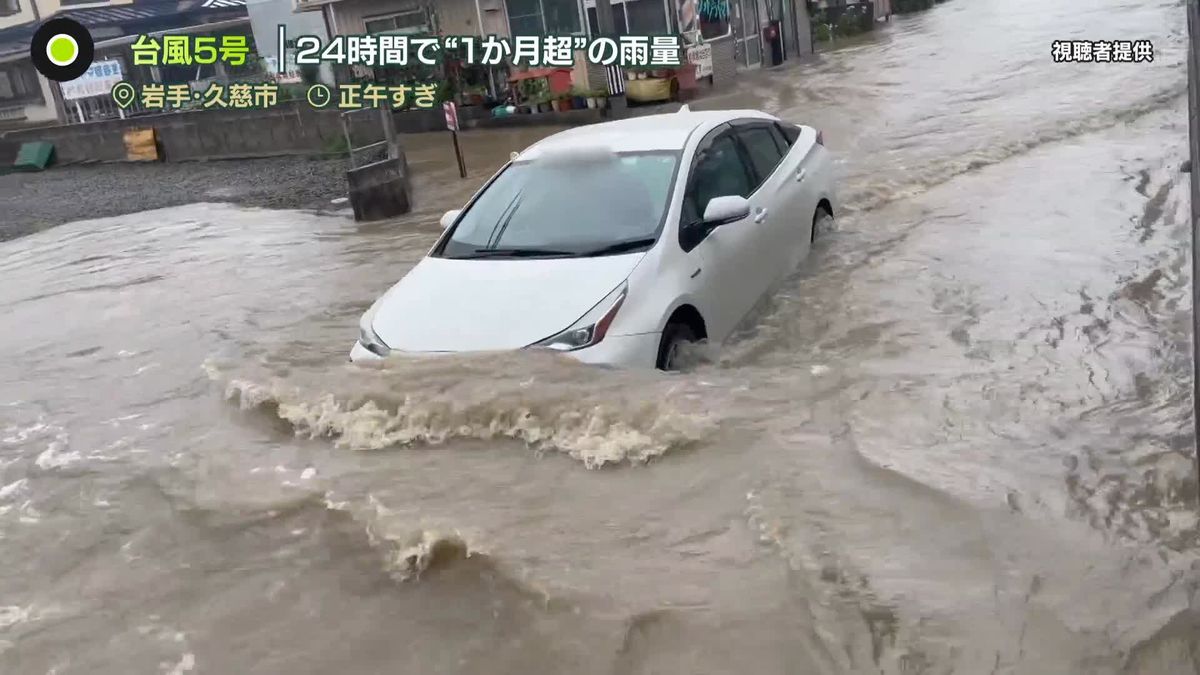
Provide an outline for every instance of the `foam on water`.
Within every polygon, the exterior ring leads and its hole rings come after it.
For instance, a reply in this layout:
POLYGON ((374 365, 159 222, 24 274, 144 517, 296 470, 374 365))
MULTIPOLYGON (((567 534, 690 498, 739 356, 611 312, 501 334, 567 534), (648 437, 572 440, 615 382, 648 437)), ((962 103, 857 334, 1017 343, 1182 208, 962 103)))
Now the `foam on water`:
POLYGON ((678 382, 657 373, 618 373, 603 371, 541 355, 483 355, 389 364, 376 367, 350 367, 332 372, 291 373, 286 377, 228 377, 209 364, 209 376, 223 384, 225 396, 243 409, 267 411, 288 422, 301 436, 334 438, 336 445, 358 451, 419 444, 441 445, 455 439, 515 439, 539 451, 560 451, 593 468, 622 463, 638 464, 698 443, 714 430, 716 419, 698 397, 674 391, 678 382))

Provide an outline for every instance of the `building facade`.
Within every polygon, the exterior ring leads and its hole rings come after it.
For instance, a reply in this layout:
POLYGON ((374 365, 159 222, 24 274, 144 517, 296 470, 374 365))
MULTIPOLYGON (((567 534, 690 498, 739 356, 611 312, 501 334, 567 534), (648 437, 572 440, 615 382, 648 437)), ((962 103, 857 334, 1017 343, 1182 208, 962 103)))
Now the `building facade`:
MULTIPOLYGON (((134 67, 128 49, 137 34, 251 32, 264 62, 255 66, 268 76, 274 72, 292 82, 300 81, 289 51, 281 68, 276 51, 278 25, 285 24, 289 37, 392 33, 454 35, 596 35, 601 32, 596 0, 0 0, 0 128, 99 119, 122 114, 105 95, 82 101, 64 98, 62 88, 38 74, 29 60, 29 43, 38 25, 53 17, 70 17, 88 28, 96 42, 96 59, 118 62, 123 76, 134 82, 194 83, 247 74, 225 72, 219 65, 207 73, 195 69, 134 67)), ((706 45, 711 56, 711 75, 704 76, 717 88, 735 80, 736 71, 775 63, 765 30, 780 34, 784 60, 813 52, 808 7, 804 0, 607 0, 615 35, 683 34, 688 45, 706 45)), ((344 73, 323 65, 318 79, 331 83, 345 79, 376 79, 397 75, 359 69, 344 73)), ((576 82, 591 89, 613 80, 602 69, 578 63, 576 82)), ((490 69, 469 74, 473 89, 485 82, 491 94, 500 94, 506 73, 490 69)), ((459 79, 467 67, 459 65, 454 73, 459 79)))
POLYGON ((262 65, 256 62, 234 73, 220 63, 206 68, 170 66, 134 66, 129 48, 139 34, 158 36, 166 33, 218 35, 234 33, 244 35, 249 33, 250 22, 244 0, 0 0, 11 13, 0 16, 0 129, 27 126, 88 121, 123 115, 107 94, 90 96, 80 94, 78 88, 64 87, 41 76, 32 65, 29 52, 32 36, 40 24, 52 18, 67 17, 87 27, 95 43, 95 62, 108 61, 117 67, 122 78, 138 84, 150 82, 173 83, 246 76, 248 70, 262 71, 262 65))
MULTIPOLYGON (((610 0, 615 35, 643 35, 683 33, 686 43, 711 45, 713 85, 731 82, 737 70, 773 64, 764 33, 772 28, 781 35, 783 60, 813 53, 812 32, 806 0, 610 0)), ((596 0, 292 0, 298 12, 320 13, 330 35, 352 35, 388 32, 448 35, 596 35, 601 33, 596 0)), ((588 79, 602 80, 594 75, 588 79)))
POLYGON ((33 66, 28 55, 29 41, 41 20, 56 13, 62 6, 62 0, 0 0, 0 128, 52 122, 58 119, 59 106, 53 85, 40 75, 33 66))

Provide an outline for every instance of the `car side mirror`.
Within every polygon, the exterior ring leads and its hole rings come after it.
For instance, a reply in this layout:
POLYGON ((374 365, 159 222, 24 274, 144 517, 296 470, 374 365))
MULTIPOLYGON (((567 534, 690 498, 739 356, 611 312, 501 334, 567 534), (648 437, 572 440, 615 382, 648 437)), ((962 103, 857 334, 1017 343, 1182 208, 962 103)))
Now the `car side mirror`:
POLYGON ((706 206, 703 218, 703 224, 707 227, 711 228, 735 222, 747 218, 750 213, 750 205, 747 199, 741 196, 731 195, 718 197, 711 199, 706 206))
POLYGON ((442 229, 448 229, 457 220, 462 211, 461 209, 447 211, 441 218, 440 222, 442 229))

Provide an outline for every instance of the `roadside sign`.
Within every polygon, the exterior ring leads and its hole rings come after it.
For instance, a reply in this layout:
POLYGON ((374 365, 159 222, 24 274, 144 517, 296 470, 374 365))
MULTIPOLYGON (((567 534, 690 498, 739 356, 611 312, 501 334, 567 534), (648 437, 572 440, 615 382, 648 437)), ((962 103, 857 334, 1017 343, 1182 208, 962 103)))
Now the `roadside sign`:
POLYGON ((713 71, 712 49, 711 44, 702 44, 691 47, 686 50, 686 55, 687 61, 696 65, 696 78, 706 77, 712 75, 713 71))
POLYGON ((466 178, 467 174, 465 164, 459 144, 457 135, 460 128, 456 104, 452 102, 444 102, 443 107, 446 125, 448 130, 451 131, 452 141, 461 178, 466 178))
POLYGON ((444 102, 443 107, 447 129, 453 131, 458 131, 460 130, 456 104, 452 102, 444 102))
POLYGON ((122 66, 120 61, 114 60, 94 61, 82 76, 73 80, 60 83, 60 89, 64 100, 75 100, 94 96, 109 95, 114 85, 123 79, 122 66))
POLYGON ((287 54, 285 65, 281 68, 279 65, 277 56, 264 56, 266 71, 271 74, 277 84, 297 84, 303 82, 303 77, 295 61, 294 52, 287 54))

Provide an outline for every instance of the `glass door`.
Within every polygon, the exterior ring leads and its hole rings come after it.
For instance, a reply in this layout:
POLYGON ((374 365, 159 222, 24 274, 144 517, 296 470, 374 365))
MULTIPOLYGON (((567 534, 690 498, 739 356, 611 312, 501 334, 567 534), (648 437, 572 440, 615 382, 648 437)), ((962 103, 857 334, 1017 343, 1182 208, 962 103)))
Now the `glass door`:
POLYGON ((747 67, 759 66, 762 61, 759 8, 759 0, 732 0, 731 5, 732 15, 731 22, 735 39, 735 52, 739 60, 747 67))

